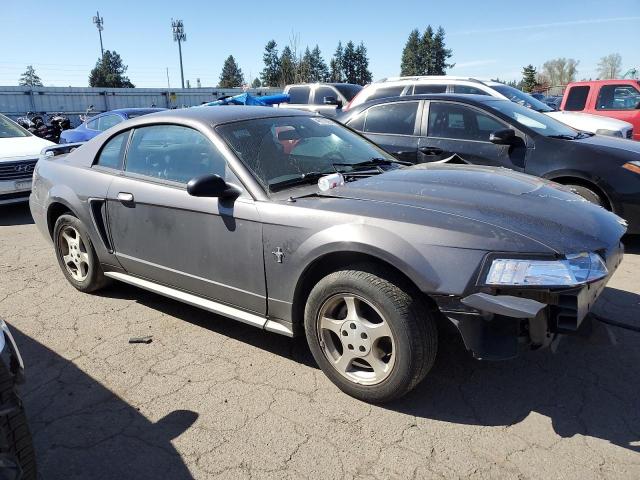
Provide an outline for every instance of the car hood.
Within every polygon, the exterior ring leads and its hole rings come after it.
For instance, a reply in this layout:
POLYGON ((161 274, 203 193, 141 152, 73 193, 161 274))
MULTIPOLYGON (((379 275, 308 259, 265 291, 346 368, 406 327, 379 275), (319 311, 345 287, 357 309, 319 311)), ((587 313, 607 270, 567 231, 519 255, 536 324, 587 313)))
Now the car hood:
POLYGON ((577 112, 563 111, 555 111, 551 112, 543 112, 547 115, 557 120, 575 128, 595 133, 597 129, 602 129, 618 131, 625 131, 634 127, 631 123, 613 118, 590 114, 577 112))
POLYGON ((0 162, 15 158, 12 157, 24 157, 28 156, 32 157, 37 157, 42 149, 48 146, 55 145, 52 142, 32 135, 24 137, 0 138, 0 162))
POLYGON ((600 135, 595 135, 575 140, 568 140, 573 144, 589 146, 591 148, 595 147, 600 149, 608 154, 613 153, 611 149, 615 149, 625 161, 636 160, 640 160, 640 142, 629 139, 600 135))
MULTIPOLYGON (((344 185, 329 191, 325 195, 342 198, 394 204, 401 208, 416 208, 453 216, 465 220, 483 223, 504 230, 506 239, 510 235, 521 235, 560 254, 596 250, 616 245, 625 230, 622 219, 600 207, 587 202, 564 187, 552 182, 506 169, 470 165, 423 164, 395 170, 344 185)), ((403 216, 399 209, 398 218, 403 216)))

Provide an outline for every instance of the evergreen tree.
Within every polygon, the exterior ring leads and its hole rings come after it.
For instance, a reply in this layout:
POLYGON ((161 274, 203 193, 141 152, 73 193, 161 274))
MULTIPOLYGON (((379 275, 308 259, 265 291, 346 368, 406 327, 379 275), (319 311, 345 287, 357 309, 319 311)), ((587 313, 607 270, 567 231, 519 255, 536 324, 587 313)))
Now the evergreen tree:
POLYGON ((251 85, 252 88, 257 89, 255 88, 260 88, 262 85, 260 79, 256 77, 252 82, 251 85))
POLYGON ((43 86, 42 82, 40 78, 36 73, 34 68, 32 65, 28 65, 25 72, 21 76, 19 82, 19 86, 43 86))
POLYGON ((432 57, 433 61, 431 73, 433 75, 445 75, 448 68, 452 68, 455 64, 451 64, 447 63, 448 59, 452 56, 452 50, 446 48, 445 41, 445 31, 440 25, 437 31, 433 38, 432 51, 432 57))
POLYGON ((326 63, 322 57, 321 52, 317 44, 311 52, 311 77, 312 81, 317 82, 326 82, 329 78, 329 72, 326 63))
POLYGON ((275 40, 269 41, 265 47, 265 51, 263 55, 263 61, 265 66, 260 75, 263 85, 268 86, 275 86, 279 85, 280 79, 280 59, 278 55, 277 45, 275 40))
POLYGON ((419 67, 417 75, 433 75, 435 61, 434 42, 434 33, 431 25, 428 25, 423 34, 420 42, 420 46, 417 55, 417 63, 419 67))
POLYGON ((330 62, 330 81, 339 83, 345 81, 343 69, 343 59, 344 53, 341 41, 339 42, 333 57, 330 62))
POLYGON ((410 34, 403 50, 401 61, 400 74, 402 76, 413 76, 420 75, 421 70, 420 59, 420 51, 421 41, 419 31, 415 28, 410 34))
POLYGON ((229 88, 240 87, 244 82, 244 77, 240 68, 237 64, 233 56, 231 54, 225 61, 223 67, 220 77, 219 83, 219 87, 224 88, 229 88))
POLYGON ((522 77, 521 88, 524 92, 532 92, 538 83, 536 78, 537 74, 536 69, 533 65, 529 64, 529 65, 524 67, 522 71, 523 79, 522 77))
POLYGON ((280 67, 279 86, 286 86, 284 85, 295 83, 296 73, 296 63, 291 50, 289 46, 285 46, 283 50, 279 61, 280 67))
POLYGON ((311 52, 307 46, 305 51, 298 65, 297 72, 297 83, 308 83, 312 81, 312 57, 311 52))
POLYGON ((130 82, 129 78, 124 75, 128 67, 124 65, 121 58, 117 52, 106 50, 101 58, 97 62, 95 67, 91 70, 89 78, 89 87, 96 87, 127 88, 134 88, 134 85, 130 82))
POLYGON ((367 50, 362 41, 357 48, 355 52, 356 58, 356 83, 360 85, 365 85, 371 82, 372 78, 372 75, 369 69, 369 60, 367 56, 367 50))
POLYGON ((357 83, 358 78, 357 65, 357 57, 354 42, 350 41, 346 44, 343 55, 343 60, 342 65, 344 77, 345 82, 350 83, 357 83))

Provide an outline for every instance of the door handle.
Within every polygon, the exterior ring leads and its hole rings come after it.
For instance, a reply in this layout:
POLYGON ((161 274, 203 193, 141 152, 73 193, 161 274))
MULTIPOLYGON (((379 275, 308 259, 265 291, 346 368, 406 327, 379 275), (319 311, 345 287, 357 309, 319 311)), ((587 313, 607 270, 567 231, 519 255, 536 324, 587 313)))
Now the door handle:
POLYGON ((441 149, 436 147, 420 147, 419 150, 422 153, 426 155, 439 155, 444 153, 444 150, 441 149))
POLYGON ((124 192, 119 192, 117 195, 117 199, 122 203, 131 203, 135 200, 133 194, 124 192))

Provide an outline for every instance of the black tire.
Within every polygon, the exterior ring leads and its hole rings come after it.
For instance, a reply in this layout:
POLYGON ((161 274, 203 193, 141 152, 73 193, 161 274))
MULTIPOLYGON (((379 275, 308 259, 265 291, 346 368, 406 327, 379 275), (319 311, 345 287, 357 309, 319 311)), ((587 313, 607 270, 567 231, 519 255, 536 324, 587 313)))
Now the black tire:
POLYGON ((348 395, 370 403, 384 403, 402 397, 414 388, 426 375, 433 365, 437 354, 438 336, 435 314, 418 293, 402 280, 387 272, 381 271, 371 265, 364 265, 352 270, 345 270, 332 273, 320 280, 310 293, 306 305, 304 318, 307 341, 315 360, 329 379, 348 395), (379 383, 372 385, 363 385, 349 379, 335 369, 327 357, 317 327, 322 306, 330 299, 341 294, 352 294, 365 300, 379 311, 388 325, 393 336, 395 361, 387 377, 379 383))
POLYGON ((594 204, 605 207, 605 203, 600 195, 594 191, 587 187, 580 185, 568 184, 567 186, 575 193, 579 195, 588 201, 594 204))
POLYGON ((37 479, 36 459, 31 435, 26 418, 24 409, 15 390, 13 379, 4 363, 0 362, 0 399, 3 405, 18 400, 19 409, 15 410, 7 415, 0 416, 0 454, 10 461, 18 463, 22 472, 21 480, 33 480, 37 479))
POLYGON ((76 217, 69 214, 64 214, 59 217, 55 224, 53 237, 56 256, 61 269, 70 284, 74 286, 77 290, 87 293, 95 291, 103 287, 109 283, 107 278, 105 277, 101 266, 90 238, 82 222, 76 217), (88 266, 85 279, 80 280, 74 278, 67 267, 63 258, 64 252, 64 247, 61 232, 68 227, 70 227, 78 232, 85 248, 88 259, 88 266))

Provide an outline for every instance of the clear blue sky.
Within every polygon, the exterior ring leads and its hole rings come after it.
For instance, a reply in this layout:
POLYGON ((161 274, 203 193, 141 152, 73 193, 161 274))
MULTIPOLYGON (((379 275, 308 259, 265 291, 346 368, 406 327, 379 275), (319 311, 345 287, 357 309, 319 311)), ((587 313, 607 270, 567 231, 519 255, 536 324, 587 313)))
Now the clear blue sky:
POLYGON ((169 68, 171 87, 179 86, 178 48, 172 39, 170 23, 172 17, 183 19, 187 36, 183 49, 185 76, 194 87, 199 76, 203 86, 216 86, 224 59, 231 53, 237 59, 247 80, 258 75, 261 69, 264 44, 273 37, 282 48, 297 33, 301 47, 318 44, 327 61, 339 41, 364 42, 368 49, 374 80, 398 74, 401 51, 411 29, 441 24, 447 32, 447 46, 453 49, 456 66, 448 73, 483 78, 519 79, 522 66, 531 63, 538 68, 545 60, 562 56, 579 59, 578 78, 595 77, 598 58, 612 52, 621 53, 624 69, 640 66, 640 0, 620 0, 613 2, 590 0, 565 0, 526 2, 488 0, 447 2, 427 0, 380 0, 259 1, 223 2, 192 0, 184 1, 148 1, 32 0, 28 1, 2 0, 2 41, 0 45, 0 85, 15 85, 26 65, 33 64, 45 85, 66 86, 86 86, 88 74, 99 56, 98 33, 91 20, 98 8, 104 20, 103 38, 105 49, 117 50, 128 66, 130 79, 139 87, 167 87, 165 67, 169 68))

